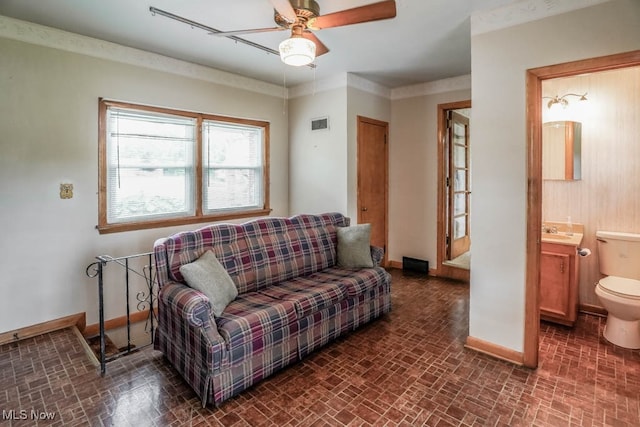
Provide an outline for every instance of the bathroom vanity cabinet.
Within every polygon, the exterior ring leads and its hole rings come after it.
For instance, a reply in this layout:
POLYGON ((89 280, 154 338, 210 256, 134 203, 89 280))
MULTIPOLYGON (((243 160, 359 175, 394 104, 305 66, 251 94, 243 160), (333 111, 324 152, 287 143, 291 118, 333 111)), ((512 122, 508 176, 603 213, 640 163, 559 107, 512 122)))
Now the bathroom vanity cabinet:
POLYGON ((578 307, 578 295, 579 263, 577 259, 576 246, 565 244, 541 242, 539 303, 541 319, 573 327, 577 317, 578 307))

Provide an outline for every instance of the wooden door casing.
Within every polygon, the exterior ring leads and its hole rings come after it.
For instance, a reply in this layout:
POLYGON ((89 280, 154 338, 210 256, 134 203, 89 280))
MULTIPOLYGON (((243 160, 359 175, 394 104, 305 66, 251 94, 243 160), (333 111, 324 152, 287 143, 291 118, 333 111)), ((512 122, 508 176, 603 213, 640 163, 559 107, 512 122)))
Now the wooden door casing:
POLYGON ((357 150, 357 200, 358 220, 359 224, 367 223, 371 224, 371 244, 385 249, 385 256, 383 260, 383 266, 387 261, 387 216, 388 194, 388 123, 364 117, 358 115, 357 150))
POLYGON ((447 263, 449 257, 447 237, 449 226, 448 212, 449 206, 449 193, 446 182, 449 172, 448 127, 448 123, 449 111, 472 108, 471 100, 466 100, 449 103, 438 104, 438 113, 437 117, 438 127, 438 158, 437 163, 438 167, 437 182, 437 254, 435 274, 440 277, 445 277, 468 282, 470 279, 470 270, 464 269, 447 263))
POLYGON ((449 224, 448 230, 449 244, 447 249, 448 259, 453 259, 468 251, 470 247, 469 207, 470 203, 470 188, 469 119, 454 111, 449 111, 449 123, 448 127, 449 137, 449 168, 447 181, 449 202, 448 208, 449 224), (461 213, 456 208, 460 201, 463 208, 461 213))

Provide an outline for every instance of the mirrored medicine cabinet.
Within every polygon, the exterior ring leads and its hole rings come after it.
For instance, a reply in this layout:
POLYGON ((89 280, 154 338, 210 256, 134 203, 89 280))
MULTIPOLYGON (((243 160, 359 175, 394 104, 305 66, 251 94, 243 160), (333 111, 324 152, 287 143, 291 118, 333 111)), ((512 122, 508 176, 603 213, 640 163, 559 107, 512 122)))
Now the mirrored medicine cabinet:
POLYGON ((581 123, 570 121, 555 121, 544 123, 542 133, 542 177, 546 180, 581 180, 581 123))

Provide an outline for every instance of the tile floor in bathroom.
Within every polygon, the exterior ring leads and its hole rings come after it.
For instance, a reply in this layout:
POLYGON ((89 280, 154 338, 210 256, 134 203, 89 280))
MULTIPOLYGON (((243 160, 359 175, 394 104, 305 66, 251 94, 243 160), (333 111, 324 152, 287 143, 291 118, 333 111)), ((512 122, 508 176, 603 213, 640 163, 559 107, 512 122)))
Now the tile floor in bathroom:
POLYGON ((104 378, 89 361, 81 344, 72 331, 66 330, 0 346, 0 426, 36 426, 34 417, 54 414, 52 420, 37 420, 37 425, 72 426, 338 426, 636 426, 640 425, 640 352, 615 347, 601 338, 604 318, 582 314, 574 329, 542 323, 540 345, 540 366, 535 370, 518 367, 466 349, 463 344, 468 332, 469 286, 462 283, 407 274, 393 269, 393 312, 329 345, 302 361, 276 374, 218 407, 201 408, 199 399, 159 353, 149 348, 111 362, 104 378))

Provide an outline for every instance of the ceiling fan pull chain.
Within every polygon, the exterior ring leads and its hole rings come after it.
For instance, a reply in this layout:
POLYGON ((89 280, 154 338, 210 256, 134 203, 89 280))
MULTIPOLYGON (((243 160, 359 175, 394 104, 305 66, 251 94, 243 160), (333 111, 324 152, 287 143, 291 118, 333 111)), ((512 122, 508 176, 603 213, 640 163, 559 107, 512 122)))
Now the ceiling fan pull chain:
POLYGON ((283 115, 286 115, 287 99, 286 77, 286 67, 283 67, 283 115))
POLYGON ((314 96, 316 92, 316 73, 317 65, 313 64, 315 65, 313 68, 313 85, 312 96, 314 96))

